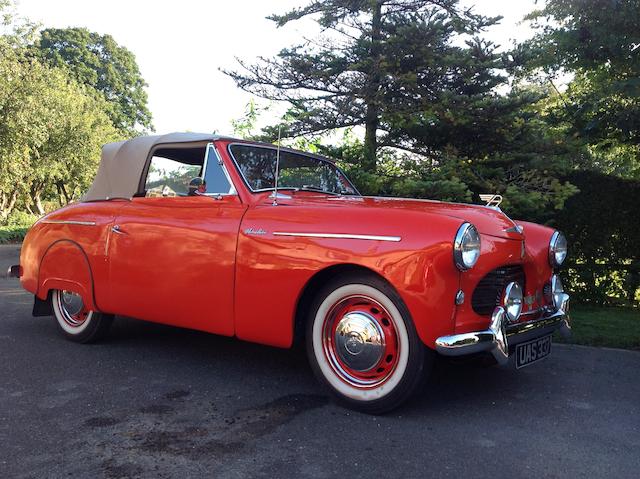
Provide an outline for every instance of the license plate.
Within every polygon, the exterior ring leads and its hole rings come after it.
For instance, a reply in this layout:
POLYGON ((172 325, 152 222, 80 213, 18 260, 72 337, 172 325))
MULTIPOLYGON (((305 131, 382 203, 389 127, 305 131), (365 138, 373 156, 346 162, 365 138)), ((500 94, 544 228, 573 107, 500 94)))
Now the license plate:
POLYGON ((521 368, 534 363, 544 358, 550 354, 551 350, 552 336, 548 335, 540 338, 523 343, 517 345, 515 350, 516 358, 516 368, 521 368))

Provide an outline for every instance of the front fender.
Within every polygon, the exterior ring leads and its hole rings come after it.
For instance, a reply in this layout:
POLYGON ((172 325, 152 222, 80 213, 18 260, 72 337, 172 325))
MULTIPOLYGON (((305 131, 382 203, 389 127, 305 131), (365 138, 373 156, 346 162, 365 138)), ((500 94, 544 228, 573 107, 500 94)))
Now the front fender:
POLYGON ((453 238, 462 221, 454 218, 415 211, 391 210, 382 208, 358 209, 317 207, 296 209, 287 206, 261 207, 249 209, 244 218, 239 233, 235 288, 235 335, 241 339, 288 348, 292 344, 297 306, 300 296, 314 276, 325 269, 339 265, 355 265, 371 270, 385 279, 394 287, 408 307, 421 340, 429 347, 434 347, 436 338, 454 330, 455 296, 459 286, 459 273, 453 262, 452 253, 453 238), (348 233, 352 235, 400 237, 400 242, 340 237, 303 236, 309 233, 348 233), (298 236, 278 233, 304 233, 298 236))

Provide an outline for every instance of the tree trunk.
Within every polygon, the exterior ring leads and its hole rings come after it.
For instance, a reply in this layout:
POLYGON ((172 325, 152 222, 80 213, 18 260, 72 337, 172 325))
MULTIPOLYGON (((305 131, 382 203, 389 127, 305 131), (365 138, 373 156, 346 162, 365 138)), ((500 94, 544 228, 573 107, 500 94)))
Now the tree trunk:
POLYGON ((371 69, 369 74, 365 97, 366 108, 365 121, 365 135, 362 167, 365 171, 372 172, 376 171, 376 155, 378 146, 377 141, 377 131, 380 123, 379 116, 378 98, 381 79, 381 50, 382 2, 379 0, 372 0, 373 5, 372 18, 371 43, 371 69))
POLYGON ((42 202, 41 197, 42 191, 42 187, 36 187, 35 185, 31 187, 31 192, 30 196, 32 201, 33 209, 38 215, 44 215, 45 211, 42 202))
POLYGON ((58 192, 59 199, 60 205, 61 207, 67 205, 71 200, 72 199, 67 191, 67 190, 64 183, 62 182, 57 182, 56 185, 58 192))
POLYGON ((10 194, 5 193, 7 192, 2 192, 0 199, 0 221, 4 222, 8 217, 14 208, 17 201, 18 195, 18 191, 14 191, 10 194))

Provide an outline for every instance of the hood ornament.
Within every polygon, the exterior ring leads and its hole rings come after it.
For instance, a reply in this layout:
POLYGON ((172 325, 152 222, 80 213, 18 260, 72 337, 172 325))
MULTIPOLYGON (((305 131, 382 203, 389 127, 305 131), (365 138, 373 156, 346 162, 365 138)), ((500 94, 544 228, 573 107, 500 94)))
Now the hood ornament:
POLYGON ((482 201, 486 202, 486 206, 489 207, 498 208, 501 203, 502 203, 503 199, 502 195, 496 194, 480 194, 479 196, 482 201))

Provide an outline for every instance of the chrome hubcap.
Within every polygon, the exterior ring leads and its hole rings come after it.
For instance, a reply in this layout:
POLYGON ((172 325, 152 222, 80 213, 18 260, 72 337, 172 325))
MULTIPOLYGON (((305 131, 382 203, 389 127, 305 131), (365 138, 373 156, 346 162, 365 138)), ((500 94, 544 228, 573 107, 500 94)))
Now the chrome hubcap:
POLYGON ((342 298, 331 307, 325 316, 322 333, 322 339, 325 356, 329 364, 338 377, 349 385, 360 388, 369 388, 376 387, 388 379, 395 369, 399 356, 399 346, 393 318, 380 303, 367 296, 354 295, 342 298))
POLYGON ((339 320, 335 332, 335 338, 336 351, 343 363, 355 371, 364 372, 368 371, 375 367, 381 360, 385 350, 384 339, 384 334, 373 317, 365 312, 356 311, 347 314, 339 320))
POLYGON ((61 291, 58 297, 58 305, 65 321, 72 326, 79 326, 85 321, 86 317, 84 310, 84 306, 81 295, 68 291, 61 291))

